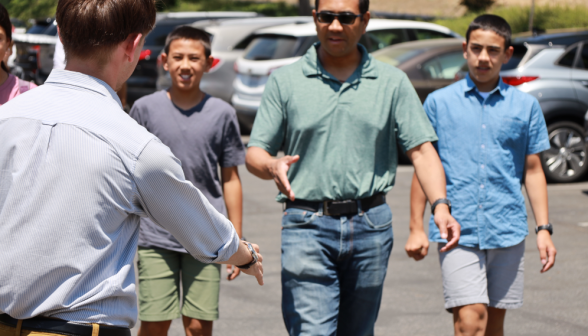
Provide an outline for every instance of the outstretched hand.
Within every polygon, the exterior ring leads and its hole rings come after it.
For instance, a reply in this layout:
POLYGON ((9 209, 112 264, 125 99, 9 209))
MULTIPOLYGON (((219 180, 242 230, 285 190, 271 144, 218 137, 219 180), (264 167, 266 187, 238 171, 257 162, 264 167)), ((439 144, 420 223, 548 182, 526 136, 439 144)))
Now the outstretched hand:
POLYGON ((278 159, 275 159, 269 167, 269 171, 273 178, 278 188, 289 200, 294 201, 295 197, 294 193, 291 188, 287 175, 287 173, 291 165, 295 163, 300 159, 300 155, 290 156, 289 155, 278 159))
POLYGON ((259 252, 259 246, 256 244, 251 243, 252 246, 256 252, 258 257, 258 260, 256 264, 247 269, 241 269, 242 272, 248 275, 250 275, 255 276, 257 280, 259 285, 263 285, 264 284, 263 277, 263 267, 262 263, 263 259, 262 255, 259 252))
POLYGON ((446 205, 440 205, 436 207, 434 218, 434 223, 438 226, 440 233, 442 239, 447 239, 447 244, 439 251, 445 252, 457 246, 459 241, 461 228, 460 224, 452 217, 446 205))

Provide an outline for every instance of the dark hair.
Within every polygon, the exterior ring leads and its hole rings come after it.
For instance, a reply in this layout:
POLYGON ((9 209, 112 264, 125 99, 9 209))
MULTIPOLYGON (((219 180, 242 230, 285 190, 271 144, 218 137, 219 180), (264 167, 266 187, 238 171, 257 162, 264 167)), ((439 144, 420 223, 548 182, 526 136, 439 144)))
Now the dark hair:
POLYGON ((154 0, 59 0, 56 12, 56 17, 66 57, 73 56, 84 59, 96 59, 103 63, 108 60, 109 55, 116 46, 126 40, 130 34, 137 33, 146 34, 151 31, 155 23, 156 9, 154 0))
POLYGON ((501 17, 496 15, 489 14, 485 14, 477 17, 471 22, 466 33, 466 43, 470 43, 469 42, 470 35, 472 31, 480 29, 485 30, 489 30, 494 32, 498 35, 504 38, 505 42, 505 49, 509 48, 511 44, 511 28, 507 21, 501 17))
MULTIPOLYGON (((369 9, 369 0, 358 0, 359 2, 359 6, 360 14, 365 14, 369 9)), ((318 12, 319 4, 320 0, 315 0, 315 10, 317 10, 318 12)))
MULTIPOLYGON (((0 5, 0 27, 4 30, 7 40, 8 41, 12 41, 12 24, 10 20, 9 14, 6 8, 1 4, 0 5)), ((0 67, 9 74, 9 71, 3 60, 4 56, 5 55, 1 55, 1 58, 0 67)))
POLYGON ((211 46, 210 37, 208 33, 201 29, 196 28, 189 26, 179 26, 172 31, 167 37, 165 43, 164 51, 167 55, 169 52, 170 44, 175 40, 182 39, 186 39, 191 40, 200 41, 203 46, 205 50, 205 56, 208 58, 211 54, 211 46))

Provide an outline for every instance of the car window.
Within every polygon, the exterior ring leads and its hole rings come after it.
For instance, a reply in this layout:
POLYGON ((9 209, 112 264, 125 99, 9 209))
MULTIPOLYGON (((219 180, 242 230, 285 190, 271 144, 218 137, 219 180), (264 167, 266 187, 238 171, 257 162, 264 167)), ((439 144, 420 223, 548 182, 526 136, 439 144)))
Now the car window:
POLYGON ((577 47, 574 47, 574 48, 566 53, 561 59, 558 63, 558 65, 568 67, 572 67, 574 63, 575 56, 577 52, 577 47))
POLYGON ((247 47, 255 37, 255 35, 249 35, 236 44, 233 48, 233 50, 243 50, 247 48, 247 47))
POLYGON ((581 53, 580 56, 578 67, 582 69, 584 69, 588 70, 588 43, 585 42, 581 53))
POLYGON ((251 41, 244 53, 244 58, 248 60, 270 60, 287 58, 296 56, 296 49, 300 41, 295 37, 287 36, 267 35, 265 36, 258 36, 251 41))
POLYGON ((47 30, 48 26, 46 25, 34 25, 25 33, 30 34, 42 34, 47 30))
POLYGON ((404 62, 409 60, 426 51, 422 49, 403 48, 397 47, 392 47, 385 50, 379 51, 373 56, 377 59, 385 63, 395 66, 397 66, 404 62))
POLYGON ((512 56, 508 63, 504 64, 501 68, 502 71, 515 69, 520 63, 523 58, 527 52, 528 48, 523 45, 513 45, 514 51, 512 56))
POLYGON ((366 34, 370 41, 368 51, 371 52, 375 51, 394 44, 405 42, 409 40, 406 33, 404 29, 389 29, 387 30, 380 30, 367 32, 366 34))
POLYGON ((168 25, 156 25, 152 31, 148 34, 145 40, 145 46, 164 46, 167 35, 177 26, 174 24, 170 24, 168 25))
POLYGON ((444 38, 453 38, 454 36, 431 30, 423 29, 416 29, 414 30, 417 40, 437 39, 444 38))
POLYGON ((463 56, 463 52, 458 51, 438 56, 428 61, 424 62, 421 68, 424 73, 426 78, 431 79, 454 79, 456 74, 462 67, 466 61, 463 56))

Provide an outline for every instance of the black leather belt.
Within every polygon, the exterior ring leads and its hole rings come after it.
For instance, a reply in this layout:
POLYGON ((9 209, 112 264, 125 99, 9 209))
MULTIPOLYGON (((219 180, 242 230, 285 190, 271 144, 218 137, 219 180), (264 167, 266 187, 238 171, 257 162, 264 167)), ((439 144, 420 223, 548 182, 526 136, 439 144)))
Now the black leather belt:
POLYGON ((358 203, 361 203, 361 210, 365 212, 372 208, 386 203, 385 194, 383 193, 379 193, 370 197, 357 200, 353 200, 333 201, 329 200, 321 202, 306 201, 304 200, 286 201, 285 209, 294 208, 315 212, 318 212, 321 204, 323 205, 323 214, 329 216, 345 216, 358 214, 359 210, 358 203))
MULTIPOLYGON (((52 333, 71 336, 92 336, 93 327, 89 324, 77 324, 62 320, 39 316, 23 320, 21 328, 25 330, 52 333)), ((131 331, 127 328, 99 325, 99 336, 131 336, 131 331)), ((15 319, 6 314, 0 314, 0 323, 12 327, 16 327, 18 320, 15 319)))

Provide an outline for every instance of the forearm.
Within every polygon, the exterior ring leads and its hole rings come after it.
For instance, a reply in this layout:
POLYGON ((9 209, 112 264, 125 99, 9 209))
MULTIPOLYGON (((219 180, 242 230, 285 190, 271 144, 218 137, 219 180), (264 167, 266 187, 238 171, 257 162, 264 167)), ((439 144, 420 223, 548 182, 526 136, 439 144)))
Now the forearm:
POLYGON ((432 204, 437 200, 441 198, 446 198, 446 182, 444 169, 437 153, 430 141, 425 143, 410 150, 408 153, 412 161, 415 168, 415 172, 427 200, 432 204))
POLYGON ((249 172, 258 177, 265 180, 273 179, 270 169, 271 164, 275 159, 266 151, 261 148, 257 147, 251 147, 247 150, 246 159, 246 166, 249 172))
POLYGON ((542 169, 528 169, 527 171, 525 185, 537 226, 549 224, 548 204, 547 185, 544 173, 542 169))
POLYGON ((229 220, 231 221, 236 231, 240 238, 242 238, 242 220, 243 208, 242 185, 240 180, 238 177, 227 181, 223 181, 223 191, 225 203, 229 220))
POLYGON ((415 173, 412 178, 410 198, 410 232, 420 231, 424 231, 424 227, 423 220, 427 200, 424 192, 415 173))

